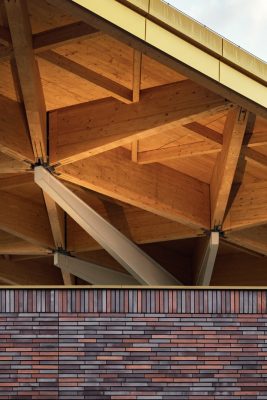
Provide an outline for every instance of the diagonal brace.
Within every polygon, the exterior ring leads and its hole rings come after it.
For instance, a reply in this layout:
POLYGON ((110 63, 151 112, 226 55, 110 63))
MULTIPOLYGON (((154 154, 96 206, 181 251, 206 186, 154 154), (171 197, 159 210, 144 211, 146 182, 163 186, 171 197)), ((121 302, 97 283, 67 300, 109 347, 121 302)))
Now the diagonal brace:
POLYGON ((58 267, 62 270, 69 273, 73 274, 78 277, 92 284, 101 285, 113 285, 122 284, 129 285, 138 284, 136 280, 130 275, 107 268, 88 261, 86 261, 57 252, 54 252, 54 265, 58 267))
POLYGON ((179 281, 120 232, 78 197, 70 190, 42 166, 37 166, 34 171, 34 178, 37 185, 45 192, 90 235, 133 276, 139 283, 147 285, 181 285, 179 281))
POLYGON ((196 281, 196 285, 202 286, 209 286, 211 279, 217 254, 219 246, 219 231, 212 231, 209 238, 206 240, 202 249, 200 249, 200 255, 198 269, 198 273, 196 281))

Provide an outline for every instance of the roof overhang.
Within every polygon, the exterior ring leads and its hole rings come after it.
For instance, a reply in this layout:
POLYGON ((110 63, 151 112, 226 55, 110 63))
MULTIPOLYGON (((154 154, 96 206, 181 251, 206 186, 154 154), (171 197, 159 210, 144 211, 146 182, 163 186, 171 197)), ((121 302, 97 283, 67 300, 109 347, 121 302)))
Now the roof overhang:
POLYGON ((160 0, 103 0, 99 1, 77 0, 53 0, 53 3, 58 3, 73 14, 81 19, 140 50, 145 54, 156 59, 224 97, 245 107, 249 110, 265 117, 267 116, 267 64, 243 50, 217 34, 160 0))

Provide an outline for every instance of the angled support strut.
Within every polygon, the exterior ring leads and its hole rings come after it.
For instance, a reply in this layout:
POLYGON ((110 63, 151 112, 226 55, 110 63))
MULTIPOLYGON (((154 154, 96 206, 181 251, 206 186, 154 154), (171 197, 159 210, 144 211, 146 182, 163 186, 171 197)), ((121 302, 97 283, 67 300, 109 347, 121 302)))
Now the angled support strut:
POLYGON ((92 284, 101 285, 109 284, 114 285, 124 284, 125 285, 138 285, 137 281, 130 275, 110 269, 100 265, 63 254, 60 252, 54 252, 54 265, 58 267, 65 272, 71 273, 80 278, 92 284))
POLYGON ((219 231, 211 231, 209 237, 203 242, 199 252, 199 258, 197 267, 198 271, 196 281, 196 285, 202 286, 209 286, 211 279, 217 254, 219 246, 219 239, 220 235, 219 231))
POLYGON ((34 177, 36 184, 40 186, 44 192, 45 192, 90 235, 110 254, 141 284, 150 285, 181 285, 179 281, 120 232, 78 197, 70 190, 42 166, 37 166, 34 171, 34 177))

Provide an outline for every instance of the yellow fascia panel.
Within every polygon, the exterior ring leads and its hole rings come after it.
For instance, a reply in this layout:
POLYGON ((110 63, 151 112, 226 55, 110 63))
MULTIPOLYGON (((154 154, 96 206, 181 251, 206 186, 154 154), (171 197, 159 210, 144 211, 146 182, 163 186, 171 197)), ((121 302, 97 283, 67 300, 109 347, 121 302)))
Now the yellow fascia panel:
POLYGON ((127 31, 132 34, 144 40, 145 38, 145 17, 132 10, 126 6, 114 0, 72 0, 81 6, 105 19, 116 25, 122 29, 127 31))
POLYGON ((129 3, 130 3, 136 7, 146 12, 147 14, 149 10, 149 0, 126 0, 128 4, 129 3))
POLYGON ((210 77, 215 80, 219 81, 219 60, 203 51, 191 44, 152 22, 147 19, 146 38, 146 42, 168 54, 187 65, 210 77))
POLYGON ((267 82, 267 64, 240 48, 228 41, 224 39, 223 42, 223 58, 228 60, 232 63, 235 64, 259 78, 267 82))
POLYGON ((263 105, 261 106, 267 107, 267 87, 249 77, 245 75, 233 68, 222 62, 220 64, 220 82, 224 85, 239 93, 257 103, 263 105))
POLYGON ((152 16, 163 22, 167 25, 184 35, 192 39, 196 42, 206 47, 221 56, 222 54, 222 38, 218 35, 204 27, 204 26, 181 13, 174 8, 160 0, 150 0, 149 13, 152 16))

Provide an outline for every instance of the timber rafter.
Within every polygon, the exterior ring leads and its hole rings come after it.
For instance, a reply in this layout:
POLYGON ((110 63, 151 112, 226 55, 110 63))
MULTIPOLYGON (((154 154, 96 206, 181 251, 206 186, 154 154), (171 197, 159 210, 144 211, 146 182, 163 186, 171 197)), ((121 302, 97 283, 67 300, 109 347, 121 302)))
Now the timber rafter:
POLYGON ((195 24, 195 29, 210 36, 211 48, 207 48, 207 41, 198 42, 192 30, 181 33, 175 23, 164 20, 165 11, 176 13, 160 2, 157 8, 140 9, 140 3, 110 1, 109 15, 96 1, 86 9, 69 0, 47 0, 46 5, 37 2, 35 7, 25 0, 6 0, 1 4, 0 49, 0 71, 6 85, 0 87, 0 253, 0 281, 12 284, 64 282, 73 285, 91 277, 85 265, 98 265, 100 273, 110 266, 118 271, 117 278, 123 280, 125 271, 114 261, 101 266, 106 257, 100 244, 89 235, 49 195, 38 188, 33 179, 35 168, 41 165, 129 240, 155 256, 155 262, 167 267, 177 258, 177 266, 170 268, 172 274, 183 283, 214 284, 223 255, 233 252, 233 259, 244 260, 243 252, 249 252, 250 257, 267 256, 267 128, 265 64, 234 48, 238 60, 231 58, 232 45, 224 41, 224 54, 220 53, 220 38, 195 24), (56 250, 73 264, 59 275, 51 256, 56 250), (31 279, 23 274, 28 260, 36 270, 31 279), (44 275, 32 257, 39 257, 47 268, 48 276, 44 275), (125 21, 118 19, 116 12, 124 13, 125 21), (191 257, 200 250, 200 258, 191 257), (80 274, 75 278, 75 264, 80 274), (218 67, 221 75, 215 75, 218 67))

